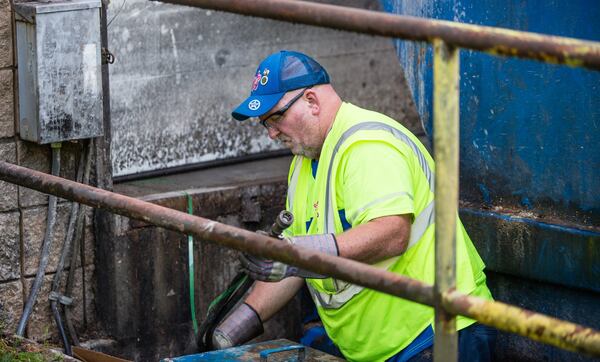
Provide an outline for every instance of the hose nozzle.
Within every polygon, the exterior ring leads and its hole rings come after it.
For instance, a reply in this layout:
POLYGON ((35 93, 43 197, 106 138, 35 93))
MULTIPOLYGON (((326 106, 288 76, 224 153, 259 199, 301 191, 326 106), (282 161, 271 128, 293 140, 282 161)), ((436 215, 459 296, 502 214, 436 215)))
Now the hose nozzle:
POLYGON ((271 236, 280 238, 283 231, 292 225, 294 218, 291 212, 286 210, 282 210, 278 215, 274 223, 271 227, 270 232, 271 236))

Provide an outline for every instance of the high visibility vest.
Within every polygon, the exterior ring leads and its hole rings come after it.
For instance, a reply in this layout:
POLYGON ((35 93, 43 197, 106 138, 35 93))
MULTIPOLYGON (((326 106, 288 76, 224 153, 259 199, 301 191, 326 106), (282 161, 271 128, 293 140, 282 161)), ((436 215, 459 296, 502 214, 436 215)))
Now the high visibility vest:
MULTIPOLYGON (((412 196, 415 210, 407 250, 401 255, 378 262, 374 266, 411 277, 430 284, 434 283, 434 162, 425 148, 412 133, 392 119, 381 114, 362 109, 344 102, 322 147, 316 178, 312 176, 311 160, 297 155, 291 163, 288 181, 287 208, 297 217, 289 231, 294 235, 334 233, 339 234, 343 229, 337 206, 336 187, 344 181, 338 179, 338 168, 346 150, 356 142, 385 142, 394 147, 415 170, 411 176, 413 183, 412 196), (305 230, 308 217, 313 217, 310 228, 305 230)), ((328 277, 327 279, 307 279, 307 284, 324 325, 330 337, 349 360, 375 361, 389 358, 404 348, 420 333, 433 322, 433 308, 328 277)), ((491 299, 491 295, 485 283, 484 264, 460 222, 457 218, 457 289, 464 293, 491 299)), ((462 329, 475 321, 463 317, 457 317, 457 328, 462 329)), ((371 180, 370 182, 394 182, 394 180, 371 180)), ((360 188, 346 192, 362 192, 360 188)), ((377 155, 373 155, 375 163, 377 155)))

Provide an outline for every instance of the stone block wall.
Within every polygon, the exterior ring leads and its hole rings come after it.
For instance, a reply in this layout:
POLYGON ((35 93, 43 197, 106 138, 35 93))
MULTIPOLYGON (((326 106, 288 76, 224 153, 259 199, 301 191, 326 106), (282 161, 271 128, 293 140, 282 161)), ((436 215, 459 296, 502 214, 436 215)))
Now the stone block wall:
MULTIPOLYGON (((48 208, 48 196, 39 192, 0 181, 0 331, 4 333, 15 333, 21 315, 37 270, 46 227, 48 208)), ((14 15, 9 0, 0 0, 0 160, 48 173, 51 167, 51 150, 49 145, 39 145, 20 139, 16 122, 18 115, 17 61, 16 57, 14 15)), ((58 332, 51 315, 48 298, 68 225, 71 203, 61 199, 58 204, 52 247, 43 285, 39 294, 25 333, 29 338, 39 341, 58 342, 58 332)), ((95 274, 94 261, 94 239, 92 223, 92 211, 87 208, 83 235, 84 243, 75 266, 73 294, 74 303, 71 308, 74 324, 78 334, 86 334, 96 322, 92 283, 95 274)), ((74 180, 83 144, 68 142, 62 146, 60 176, 74 180)), ((68 274, 69 262, 62 275, 62 287, 60 291, 64 293, 68 274)))

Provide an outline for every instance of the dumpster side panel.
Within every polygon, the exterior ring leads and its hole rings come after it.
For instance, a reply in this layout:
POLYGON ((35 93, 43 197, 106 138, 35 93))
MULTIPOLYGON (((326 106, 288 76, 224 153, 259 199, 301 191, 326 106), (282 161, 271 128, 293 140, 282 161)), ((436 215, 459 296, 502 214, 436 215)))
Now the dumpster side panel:
MULTIPOLYGON (((461 50, 461 195, 462 199, 490 205, 500 204, 530 210, 546 215, 556 216, 566 221, 586 225, 600 225, 600 199, 597 194, 600 182, 600 73, 586 70, 517 59, 497 58, 483 53, 461 50)), ((550 34, 599 41, 600 37, 600 3, 582 0, 569 2, 549 1, 432 1, 383 0, 384 9, 389 12, 550 34)), ((431 48, 426 44, 396 40, 398 55, 426 130, 432 134, 432 65, 431 48)))
MULTIPOLYGON (((460 132, 461 218, 486 264, 489 284, 496 299, 600 329, 600 316, 597 312, 600 274, 600 195, 600 72, 510 58, 501 58, 461 49, 460 132)), ((497 0, 487 1, 381 0, 386 12, 600 41, 600 2, 579 0, 569 2, 533 0, 497 0)), ((399 61, 403 67, 423 124, 431 141, 432 131, 432 50, 429 44, 395 40, 399 61)), ((496 348, 497 360, 588 360, 584 357, 508 334, 502 333, 496 348)))

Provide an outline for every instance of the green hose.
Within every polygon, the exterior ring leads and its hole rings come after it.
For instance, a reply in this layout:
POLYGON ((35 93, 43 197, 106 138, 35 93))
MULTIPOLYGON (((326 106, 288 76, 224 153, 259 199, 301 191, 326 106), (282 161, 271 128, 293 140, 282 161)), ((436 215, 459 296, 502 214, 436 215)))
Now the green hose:
MULTIPOLYGON (((190 306, 193 329, 196 336, 198 335, 198 325, 196 317, 195 304, 195 289, 194 272, 195 274, 194 265, 194 251, 193 242, 194 240, 192 235, 188 235, 188 261, 189 283, 190 306)), ((192 196, 184 192, 187 197, 188 203, 188 213, 193 216, 192 196)))

